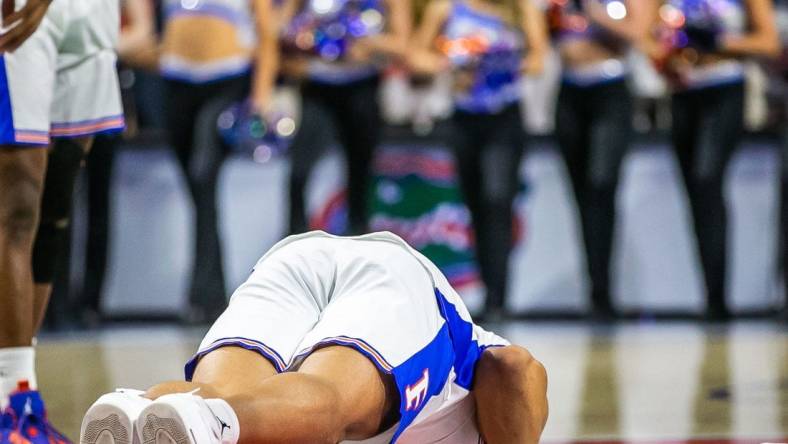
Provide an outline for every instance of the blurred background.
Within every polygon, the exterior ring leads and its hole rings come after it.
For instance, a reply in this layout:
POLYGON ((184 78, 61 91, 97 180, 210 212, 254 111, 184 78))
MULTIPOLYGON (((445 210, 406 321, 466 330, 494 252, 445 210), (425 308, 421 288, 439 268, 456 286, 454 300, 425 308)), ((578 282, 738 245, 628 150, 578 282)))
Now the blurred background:
MULTIPOLYGON (((295 168, 286 149, 251 153, 223 145, 215 182, 215 217, 218 228, 218 245, 200 247, 194 200, 175 151, 169 145, 165 111, 166 80, 155 70, 120 66, 120 75, 126 101, 128 129, 120 139, 100 142, 93 151, 78 187, 70 261, 62 265, 50 312, 50 326, 96 325, 104 320, 171 319, 210 321, 190 308, 215 312, 265 250, 293 230, 289 225, 289 173, 295 168), (196 250, 221 262, 204 266, 196 250), (211 290, 199 294, 194 285, 211 290)), ((635 48, 627 48, 620 57, 626 65, 626 84, 633 97, 629 118, 634 132, 620 163, 619 186, 611 190, 617 206, 610 274, 609 294, 617 315, 641 317, 688 317, 704 315, 707 305, 701 263, 692 223, 692 213, 671 139, 670 87, 649 59, 635 48)), ((403 64, 392 62, 382 68, 379 88, 375 91, 383 119, 370 170, 368 229, 394 231, 437 262, 477 313, 484 307, 485 287, 480 276, 470 213, 464 205, 450 145, 452 101, 450 72, 426 80, 411 77, 403 64)), ((592 308, 580 214, 557 139, 555 115, 562 74, 560 51, 553 44, 546 56, 542 75, 525 77, 519 82, 524 136, 513 218, 513 245, 505 306, 507 315, 580 319, 592 308)), ((779 244, 781 154, 786 123, 785 72, 770 62, 743 60, 745 133, 724 168, 724 195, 728 210, 727 303, 737 316, 773 316, 783 308, 785 299, 779 244)), ((339 234, 349 233, 344 154, 330 125, 325 124, 325 135, 312 147, 314 171, 305 182, 305 229, 320 229, 339 234)), ((300 124, 299 83, 284 77, 274 94, 278 109, 300 124)), ((146 10, 153 14, 154 32, 165 24, 163 6, 151 1, 146 10)), ((785 7, 778 4, 779 29, 786 34, 785 7)), ((219 131, 217 122, 203 122, 202 134, 219 131)), ((427 2, 417 1, 412 5, 416 21, 427 2)))

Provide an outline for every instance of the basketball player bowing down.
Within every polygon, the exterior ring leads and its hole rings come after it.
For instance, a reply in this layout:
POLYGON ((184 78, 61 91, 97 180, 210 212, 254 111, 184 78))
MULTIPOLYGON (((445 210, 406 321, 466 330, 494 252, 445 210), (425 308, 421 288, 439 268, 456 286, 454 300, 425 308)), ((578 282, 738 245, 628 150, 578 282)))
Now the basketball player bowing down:
POLYGON ((122 390, 102 396, 87 412, 81 429, 81 444, 131 442, 130 433, 136 433, 143 444, 330 443, 361 441, 365 443, 537 443, 547 418, 546 371, 525 349, 510 345, 506 340, 475 325, 461 299, 435 265, 392 233, 378 233, 349 238, 313 232, 283 239, 260 259, 248 280, 233 294, 228 307, 205 337, 197 353, 186 366, 186 382, 163 383, 143 392, 122 390))

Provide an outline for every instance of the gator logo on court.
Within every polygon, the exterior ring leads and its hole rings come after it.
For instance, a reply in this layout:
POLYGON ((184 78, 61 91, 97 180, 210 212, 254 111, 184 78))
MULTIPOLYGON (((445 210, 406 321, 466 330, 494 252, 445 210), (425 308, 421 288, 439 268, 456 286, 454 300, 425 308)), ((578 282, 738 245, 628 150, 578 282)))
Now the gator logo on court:
POLYGON ((422 403, 426 397, 429 386, 429 369, 424 369, 422 377, 415 383, 406 387, 405 391, 406 405, 406 411, 412 411, 417 409, 422 403))

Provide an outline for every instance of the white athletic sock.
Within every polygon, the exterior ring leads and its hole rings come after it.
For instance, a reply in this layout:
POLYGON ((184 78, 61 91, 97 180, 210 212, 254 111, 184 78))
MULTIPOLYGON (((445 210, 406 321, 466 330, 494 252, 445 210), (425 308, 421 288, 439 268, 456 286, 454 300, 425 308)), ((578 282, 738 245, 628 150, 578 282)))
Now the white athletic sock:
POLYGON ((205 399, 205 402, 213 413, 223 425, 223 429, 221 432, 221 440, 223 444, 235 444, 238 442, 240 435, 240 430, 239 421, 236 414, 230 405, 222 399, 205 399))
POLYGON ((0 348, 0 407, 5 407, 8 401, 8 397, 12 392, 16 390, 18 382, 22 380, 27 380, 31 389, 35 389, 37 385, 35 370, 35 351, 33 347, 0 348))

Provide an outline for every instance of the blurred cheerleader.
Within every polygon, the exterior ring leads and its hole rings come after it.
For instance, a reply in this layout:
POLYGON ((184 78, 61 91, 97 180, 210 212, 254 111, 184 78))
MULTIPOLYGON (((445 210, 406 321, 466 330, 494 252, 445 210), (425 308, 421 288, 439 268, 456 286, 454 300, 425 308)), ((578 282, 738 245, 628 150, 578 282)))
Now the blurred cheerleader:
POLYGON ((348 234, 361 234, 367 232, 369 178, 373 153, 379 141, 382 124, 377 96, 381 71, 390 61, 402 58, 406 51, 411 28, 410 2, 401 0, 284 0, 281 13, 283 23, 287 23, 282 33, 283 57, 283 71, 286 76, 301 82, 301 122, 290 148, 291 168, 289 183, 290 217, 289 228, 291 235, 309 230, 305 205, 305 191, 307 182, 328 141, 335 135, 344 150, 347 165, 348 234))
POLYGON ((669 0, 654 6, 658 24, 649 50, 672 84, 672 137, 691 205, 700 256, 704 272, 707 295, 707 317, 712 320, 722 320, 730 317, 726 302, 727 216, 723 193, 723 180, 727 165, 743 134, 744 80, 743 59, 754 56, 773 57, 780 51, 771 0, 669 0))
POLYGON ((454 126, 450 143, 455 153, 462 192, 471 213, 475 232, 477 257, 487 292, 486 312, 489 317, 497 317, 504 312, 508 278, 508 262, 512 244, 512 205, 519 186, 519 169, 524 146, 523 120, 520 112, 521 90, 519 80, 522 71, 531 74, 541 74, 548 42, 543 16, 530 0, 433 0, 428 5, 414 40, 415 51, 411 54, 410 65, 417 74, 435 74, 449 70, 454 73, 454 126))
POLYGON ((631 141, 632 98, 626 80, 629 73, 624 58, 629 47, 643 38, 650 22, 650 8, 641 0, 552 0, 548 14, 552 36, 559 51, 563 66, 562 81, 556 116, 556 135, 569 172, 580 215, 591 287, 591 300, 594 317, 607 319, 615 316, 610 293, 610 263, 616 216, 616 195, 621 164, 631 141))
POLYGON ((256 111, 264 113, 269 105, 278 67, 277 27, 270 0, 164 0, 164 19, 163 42, 159 63, 161 72, 167 83, 167 124, 172 144, 185 175, 195 208, 196 222, 194 260, 189 296, 192 309, 189 316, 195 321, 211 321, 226 305, 221 249, 217 223, 217 179, 226 152, 217 134, 217 120, 220 114, 233 103, 247 98, 256 111))

